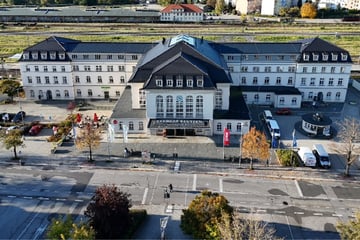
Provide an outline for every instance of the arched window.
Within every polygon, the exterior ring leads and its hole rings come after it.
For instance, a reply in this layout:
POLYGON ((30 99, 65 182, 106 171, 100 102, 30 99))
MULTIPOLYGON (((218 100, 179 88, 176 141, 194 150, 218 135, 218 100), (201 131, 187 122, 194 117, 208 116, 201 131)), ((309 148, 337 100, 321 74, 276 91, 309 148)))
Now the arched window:
POLYGON ((77 89, 76 92, 78 97, 81 97, 82 94, 80 89, 77 89))
POLYGON ((285 100, 284 97, 280 97, 279 103, 280 105, 284 105, 285 100))
POLYGON ((64 90, 64 95, 65 97, 69 97, 69 91, 68 90, 64 90))
POLYGON ((296 105, 297 103, 297 99, 298 98, 294 97, 292 99, 292 105, 296 105))
POLYGON ((202 118, 203 116, 203 96, 197 96, 196 99, 196 117, 198 118, 202 118))
POLYGON ((134 130, 134 124, 131 120, 129 123, 129 130, 134 130))
POLYGON ((242 123, 237 123, 236 130, 238 132, 242 133, 242 123))
POLYGON ((158 95, 156 98, 156 116, 159 117, 163 117, 164 113, 164 109, 163 96, 158 95))
POLYGON ((183 100, 183 96, 179 95, 177 96, 176 97, 176 117, 181 118, 183 117, 184 108, 183 104, 184 106, 183 100))
POLYGON ((172 118, 174 113, 173 101, 173 97, 171 96, 167 96, 166 99, 166 117, 168 117, 172 118))
POLYGON ((216 130, 219 132, 222 132, 222 126, 221 122, 218 122, 216 126, 216 130))
POLYGON ((186 99, 186 117, 188 118, 192 118, 193 116, 193 97, 191 96, 187 96, 186 99))
POLYGON ((60 90, 56 90, 55 93, 56 97, 61 97, 60 90))
POLYGON ((340 100, 341 94, 340 92, 336 92, 335 98, 337 99, 335 100, 340 100))
POLYGON ((227 128, 231 133, 232 128, 232 124, 231 123, 227 123, 227 128))

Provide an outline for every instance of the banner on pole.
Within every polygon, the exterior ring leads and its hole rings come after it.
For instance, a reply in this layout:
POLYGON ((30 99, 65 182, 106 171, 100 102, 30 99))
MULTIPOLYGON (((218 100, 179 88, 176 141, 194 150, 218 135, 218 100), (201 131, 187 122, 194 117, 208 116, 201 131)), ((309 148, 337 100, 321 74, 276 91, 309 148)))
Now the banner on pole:
POLYGON ((292 135, 293 139, 292 147, 294 148, 297 147, 297 142, 295 134, 296 132, 294 128, 292 135))
POLYGON ((128 141, 128 126, 127 125, 123 125, 123 133, 124 143, 127 143, 128 141))
POLYGON ((229 146, 230 144, 230 133, 229 129, 225 128, 224 127, 223 141, 223 145, 225 146, 229 146))

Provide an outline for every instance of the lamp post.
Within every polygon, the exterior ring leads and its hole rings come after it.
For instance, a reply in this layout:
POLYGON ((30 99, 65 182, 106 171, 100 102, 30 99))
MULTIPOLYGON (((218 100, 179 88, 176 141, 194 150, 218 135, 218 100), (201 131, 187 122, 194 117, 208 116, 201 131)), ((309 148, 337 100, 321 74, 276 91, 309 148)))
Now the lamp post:
POLYGON ((240 128, 241 126, 240 131, 239 147, 239 168, 241 167, 242 153, 242 131, 243 123, 240 123, 240 128))

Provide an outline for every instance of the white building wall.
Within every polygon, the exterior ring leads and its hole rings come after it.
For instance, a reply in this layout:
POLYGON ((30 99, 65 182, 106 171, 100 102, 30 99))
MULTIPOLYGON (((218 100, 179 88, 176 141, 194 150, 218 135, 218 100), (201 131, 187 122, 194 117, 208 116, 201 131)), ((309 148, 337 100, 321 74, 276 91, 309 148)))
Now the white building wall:
POLYGON ((249 130, 250 126, 250 120, 235 120, 221 119, 217 119, 213 121, 213 133, 218 135, 222 135, 225 127, 229 129, 230 133, 230 135, 242 135, 246 134, 249 130), (242 126, 239 128, 237 128, 238 125, 242 126), (231 125, 231 129, 228 128, 229 126, 230 125, 231 125))
POLYGON ((71 67, 70 62, 39 61, 35 61, 27 62, 22 61, 19 65, 20 66, 21 76, 25 93, 27 99, 36 100, 40 98, 45 100, 47 97, 46 92, 51 93, 52 99, 57 100, 61 100, 74 99, 73 90, 73 81, 71 73, 71 67), (67 96, 65 95, 65 91, 67 92, 67 96))
POLYGON ((275 1, 277 0, 264 0, 262 1, 261 10, 261 15, 266 15, 273 16, 275 13, 275 1))
MULTIPOLYGON (((217 88, 222 90, 222 109, 225 110, 229 109, 230 92, 230 84, 224 84, 218 83, 217 86, 217 88)), ((214 105, 215 103, 215 97, 214 99, 214 105)))

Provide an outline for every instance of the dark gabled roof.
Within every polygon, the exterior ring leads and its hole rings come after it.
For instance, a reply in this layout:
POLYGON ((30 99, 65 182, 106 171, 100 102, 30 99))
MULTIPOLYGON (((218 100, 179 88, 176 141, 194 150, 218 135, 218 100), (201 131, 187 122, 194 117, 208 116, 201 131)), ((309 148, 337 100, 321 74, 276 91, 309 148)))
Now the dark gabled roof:
POLYGON ((118 100, 113 110, 113 112, 110 118, 110 119, 121 118, 121 119, 128 118, 146 118, 146 110, 144 109, 132 109, 131 86, 127 86, 118 100))
POLYGON ((241 88, 243 91, 244 92, 273 92, 277 95, 301 95, 301 93, 298 89, 294 87, 280 86, 262 86, 258 85, 260 86, 241 86, 241 88))
POLYGON ((348 51, 345 50, 331 43, 321 39, 318 37, 314 38, 306 39, 296 41, 302 44, 301 52, 304 54, 309 54, 309 58, 308 60, 304 60, 304 58, 300 58, 298 62, 345 62, 352 63, 351 57, 348 51), (347 59, 346 60, 342 60, 342 58, 341 54, 345 54, 347 55, 347 59), (327 59, 328 60, 323 59, 323 53, 325 53, 329 55, 327 59), (338 56, 336 60, 332 60, 332 58, 331 54, 334 54, 338 56), (319 59, 315 60, 313 58, 313 54, 317 54, 319 59))
POLYGON ((234 53, 243 54, 293 54, 300 53, 301 43, 267 43, 253 42, 245 43, 210 43, 216 50, 222 54, 236 54, 234 53))
MULTIPOLYGON (((224 60, 220 54, 210 45, 208 41, 185 35, 179 35, 168 39, 162 38, 164 39, 153 48, 147 52, 143 59, 138 65, 141 66, 146 64, 152 61, 156 58, 156 59, 161 58, 162 54, 166 53, 174 55, 180 50, 192 55, 200 57, 207 61, 209 61, 215 64, 225 68, 226 64, 224 60)), ((169 56, 165 54, 164 58, 169 58, 169 56)))
POLYGON ((39 43, 25 49, 24 51, 32 51, 30 52, 39 51, 55 51, 62 52, 71 51, 74 46, 80 42, 76 40, 65 38, 53 36, 52 36, 40 42, 39 43))
POLYGON ((242 88, 238 86, 231 86, 230 89, 229 110, 214 110, 214 119, 235 119, 246 120, 250 120, 249 110, 247 106, 243 97, 242 90, 242 88))
POLYGON ((72 50, 73 53, 134 53, 143 54, 149 50, 153 47, 153 43, 127 43, 105 42, 81 42, 77 44, 76 45, 72 50))
POLYGON ((148 52, 147 52, 138 66, 134 74, 129 81, 131 83, 137 82, 144 83, 144 88, 157 88, 156 85, 154 76, 165 75, 204 75, 204 87, 208 87, 215 88, 217 83, 232 83, 230 75, 226 71, 227 67, 221 56, 205 41, 190 37, 181 35, 174 38, 164 40, 148 52), (209 51, 205 51, 206 48, 209 51))

